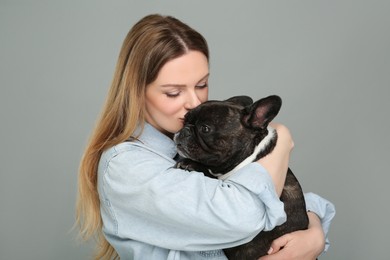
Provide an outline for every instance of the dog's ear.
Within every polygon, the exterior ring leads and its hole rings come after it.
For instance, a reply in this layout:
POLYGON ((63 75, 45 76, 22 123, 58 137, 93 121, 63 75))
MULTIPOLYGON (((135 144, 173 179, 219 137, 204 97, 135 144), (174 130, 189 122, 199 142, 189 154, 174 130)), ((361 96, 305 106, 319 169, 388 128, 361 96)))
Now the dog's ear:
POLYGON ((248 107, 247 107, 242 120, 243 120, 244 125, 253 128, 261 129, 265 129, 278 113, 280 109, 282 104, 282 99, 278 96, 274 95, 259 100, 254 103, 248 107))
POLYGON ((249 106, 249 105, 253 104, 253 101, 251 97, 247 96, 234 96, 224 101, 226 101, 231 102, 242 106, 245 107, 249 106))

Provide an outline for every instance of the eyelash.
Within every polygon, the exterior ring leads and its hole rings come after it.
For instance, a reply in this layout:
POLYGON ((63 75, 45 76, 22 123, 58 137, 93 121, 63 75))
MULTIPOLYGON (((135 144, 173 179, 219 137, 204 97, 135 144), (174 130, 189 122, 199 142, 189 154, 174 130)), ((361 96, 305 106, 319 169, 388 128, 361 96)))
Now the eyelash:
POLYGON ((176 93, 165 93, 165 95, 169 98, 174 98, 178 96, 179 96, 180 92, 176 93))
MULTIPOLYGON (((169 98, 174 98, 179 96, 181 92, 180 90, 179 92, 175 93, 165 93, 165 95, 169 98)), ((197 85, 196 88, 201 89, 207 88, 208 87, 208 83, 206 83, 202 85, 197 85)))
POLYGON ((208 87, 208 83, 204 83, 203 85, 198 85, 195 87, 202 89, 208 87))

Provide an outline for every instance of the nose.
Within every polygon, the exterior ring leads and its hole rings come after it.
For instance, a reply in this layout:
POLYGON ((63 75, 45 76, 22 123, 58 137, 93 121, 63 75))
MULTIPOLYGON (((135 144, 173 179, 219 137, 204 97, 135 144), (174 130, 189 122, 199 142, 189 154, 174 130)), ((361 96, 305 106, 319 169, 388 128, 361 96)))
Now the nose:
POLYGON ((191 135, 191 129, 187 126, 185 127, 181 130, 181 134, 183 138, 187 137, 191 135))
POLYGON ((195 91, 188 93, 188 97, 186 101, 185 108, 188 110, 192 109, 196 107, 201 104, 201 101, 198 96, 196 92, 195 91))

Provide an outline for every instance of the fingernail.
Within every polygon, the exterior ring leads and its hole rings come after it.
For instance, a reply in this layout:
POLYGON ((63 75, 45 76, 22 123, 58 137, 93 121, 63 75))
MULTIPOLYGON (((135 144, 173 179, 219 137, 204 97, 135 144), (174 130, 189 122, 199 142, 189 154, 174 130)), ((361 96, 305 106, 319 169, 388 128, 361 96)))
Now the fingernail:
POLYGON ((273 248, 272 247, 268 250, 267 254, 271 254, 273 252, 273 248))

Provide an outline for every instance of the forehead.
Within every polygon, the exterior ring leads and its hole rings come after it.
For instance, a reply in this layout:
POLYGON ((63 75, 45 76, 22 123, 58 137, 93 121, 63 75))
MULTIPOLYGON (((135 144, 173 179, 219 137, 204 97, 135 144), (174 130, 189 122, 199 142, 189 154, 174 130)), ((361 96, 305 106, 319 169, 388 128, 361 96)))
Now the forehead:
POLYGON ((202 53, 198 51, 189 51, 183 55, 169 61, 165 64, 161 68, 155 81, 158 85, 171 84, 175 84, 188 85, 192 84, 208 74, 208 61, 206 56, 202 53))

